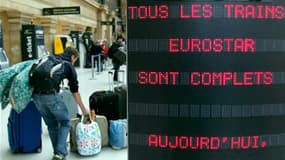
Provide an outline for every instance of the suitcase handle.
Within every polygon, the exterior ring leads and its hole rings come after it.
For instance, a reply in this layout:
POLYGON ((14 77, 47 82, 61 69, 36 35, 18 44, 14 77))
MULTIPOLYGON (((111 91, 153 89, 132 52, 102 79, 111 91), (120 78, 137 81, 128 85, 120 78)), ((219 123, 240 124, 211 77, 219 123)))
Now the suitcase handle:
POLYGON ((115 87, 124 86, 125 78, 125 71, 123 70, 118 70, 118 73, 122 73, 123 78, 123 82, 122 83, 120 82, 116 85, 114 85, 114 82, 111 82, 113 78, 112 77, 114 73, 111 71, 108 72, 109 76, 108 75, 109 90, 114 92, 114 89, 115 87))
POLYGON ((73 119, 75 119, 78 118, 80 122, 82 122, 84 124, 89 124, 93 121, 90 116, 91 115, 85 115, 77 114, 77 117, 73 119))
POLYGON ((110 76, 108 76, 109 90, 114 92, 114 86, 113 82, 111 82, 113 74, 115 74, 111 71, 109 71, 108 74, 110 76))
POLYGON ((84 115, 81 121, 83 124, 88 124, 92 123, 93 120, 90 118, 90 115, 84 115))
POLYGON ((96 119, 96 114, 94 109, 93 108, 90 112, 90 115, 91 121, 95 121, 96 119))

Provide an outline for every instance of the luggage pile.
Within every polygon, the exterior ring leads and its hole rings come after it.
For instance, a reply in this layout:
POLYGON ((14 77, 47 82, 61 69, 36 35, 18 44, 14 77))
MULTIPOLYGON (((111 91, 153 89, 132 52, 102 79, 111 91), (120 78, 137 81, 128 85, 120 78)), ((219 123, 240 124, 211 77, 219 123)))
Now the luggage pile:
MULTIPOLYGON (((97 91, 91 94, 89 98, 89 106, 90 110, 94 110, 95 111, 97 115, 95 116, 104 117, 105 117, 107 121, 107 125, 101 133, 108 136, 109 140, 105 140, 105 146, 106 144, 110 145, 113 149, 119 149, 126 148, 127 146, 128 133, 127 112, 127 87, 123 85, 120 85, 115 87, 114 88, 112 84, 108 91, 106 90, 97 91), (109 143, 106 142, 108 141, 109 143)), ((99 128, 102 130, 103 126, 102 128, 99 128)))
POLYGON ((127 147, 128 132, 127 121, 127 87, 122 85, 123 86, 111 87, 107 90, 96 91, 90 95, 89 100, 90 115, 91 119, 89 123, 80 116, 75 117, 71 121, 70 144, 70 151, 75 152, 82 156, 91 156, 100 153, 102 147, 110 146, 114 149, 122 149, 127 147))
MULTIPOLYGON (((108 121, 105 115, 96 115, 91 117, 91 121, 85 120, 81 120, 85 118, 78 117, 71 120, 70 143, 70 151, 75 152, 82 156, 91 156, 100 153, 102 147, 110 146, 114 149, 121 149, 127 147, 127 119, 112 120, 108 121)), ((91 114, 93 110, 92 109, 91 114)))

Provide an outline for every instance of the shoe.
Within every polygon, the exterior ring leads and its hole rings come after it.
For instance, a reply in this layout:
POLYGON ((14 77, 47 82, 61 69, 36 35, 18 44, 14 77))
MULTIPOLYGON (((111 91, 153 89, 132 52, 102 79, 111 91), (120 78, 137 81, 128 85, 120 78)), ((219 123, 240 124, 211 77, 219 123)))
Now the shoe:
POLYGON ((54 155, 52 160, 64 160, 66 158, 62 155, 60 154, 56 154, 54 155))

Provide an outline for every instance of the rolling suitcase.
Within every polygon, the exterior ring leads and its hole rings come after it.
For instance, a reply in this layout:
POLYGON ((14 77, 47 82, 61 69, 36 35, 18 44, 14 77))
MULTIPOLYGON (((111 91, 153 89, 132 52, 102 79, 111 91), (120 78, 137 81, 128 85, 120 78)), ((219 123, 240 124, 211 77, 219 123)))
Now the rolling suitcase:
POLYGON ((110 145, 109 144, 109 139, 108 126, 108 122, 106 117, 102 115, 96 115, 95 121, 95 123, 96 121, 99 126, 101 134, 102 143, 102 147, 110 145))
POLYGON ((41 136, 42 132, 41 121, 41 117, 40 113, 35 106, 34 102, 30 101, 26 108, 19 114, 14 110, 12 108, 8 119, 7 129, 8 127, 8 136, 9 144, 11 149, 14 153, 19 152, 29 153, 36 152, 41 152, 42 144, 41 136))
POLYGON ((127 87, 123 85, 124 86, 119 86, 114 88, 115 95, 116 93, 118 96, 118 101, 119 101, 118 105, 119 115, 118 119, 122 119, 127 118, 127 87))
POLYGON ((69 139, 70 143, 70 151, 73 152, 77 152, 76 136, 76 127, 81 121, 81 117, 79 117, 71 119, 71 126, 69 139))
POLYGON ((79 113, 77 103, 74 98, 72 94, 69 89, 69 88, 64 87, 62 88, 61 89, 61 90, 59 94, 62 98, 64 102, 67 107, 69 113, 70 119, 76 118, 79 113))
POLYGON ((119 119, 119 117, 123 116, 119 111, 119 98, 118 94, 112 91, 96 91, 98 92, 94 92, 89 98, 89 104, 90 110, 95 110, 96 114, 101 115, 105 115, 108 120, 112 120, 119 119))
POLYGON ((127 104, 126 100, 127 92, 127 88, 123 86, 113 88, 113 83, 110 83, 111 79, 109 76, 109 80, 110 86, 109 90, 97 91, 91 94, 89 98, 89 106, 90 110, 95 110, 96 114, 106 116, 107 120, 111 120, 124 119, 127 117, 127 104))

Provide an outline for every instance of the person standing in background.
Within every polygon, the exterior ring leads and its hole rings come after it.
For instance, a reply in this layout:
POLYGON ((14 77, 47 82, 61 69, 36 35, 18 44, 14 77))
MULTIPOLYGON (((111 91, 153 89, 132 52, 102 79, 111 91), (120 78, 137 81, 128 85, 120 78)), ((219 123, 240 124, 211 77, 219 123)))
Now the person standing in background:
POLYGON ((120 50, 124 50, 124 38, 122 36, 118 36, 116 42, 114 42, 111 46, 108 51, 108 55, 112 60, 114 72, 113 80, 116 84, 118 81, 118 72, 120 68, 121 65, 119 61, 115 58, 114 57, 114 53, 118 51, 116 50, 122 49, 120 50))
MULTIPOLYGON (((94 59, 94 63, 98 64, 97 65, 97 72, 102 72, 103 70, 103 60, 104 62, 103 53, 103 49, 100 44, 100 41, 97 41, 94 45, 93 43, 90 49, 91 57, 92 59, 92 55, 97 56, 94 59), (100 57, 100 64, 99 61, 99 55, 100 57), (99 69, 100 67, 100 71, 99 69)), ((93 64, 94 66, 96 65, 94 64, 93 64)))
POLYGON ((94 42, 93 43, 92 28, 90 27, 86 27, 85 31, 82 35, 82 40, 86 50, 85 63, 85 68, 91 68, 91 48, 94 42))

